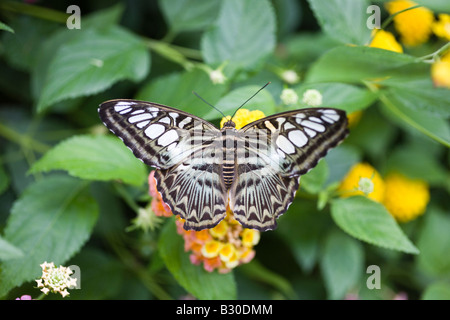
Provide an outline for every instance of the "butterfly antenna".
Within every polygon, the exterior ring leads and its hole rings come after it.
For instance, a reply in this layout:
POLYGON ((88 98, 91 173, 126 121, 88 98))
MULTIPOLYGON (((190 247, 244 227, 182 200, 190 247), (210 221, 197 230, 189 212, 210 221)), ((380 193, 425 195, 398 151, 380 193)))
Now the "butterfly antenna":
POLYGON ((250 100, 255 96, 262 90, 270 84, 272 82, 268 82, 255 93, 248 99, 238 108, 236 110, 231 118, 233 118, 237 111, 241 108, 250 100))
POLYGON ((214 106, 208 102, 195 92, 193 90, 193 94, 195 95, 205 103, 213 108, 223 115, 223 117, 226 117, 224 113, 214 106))

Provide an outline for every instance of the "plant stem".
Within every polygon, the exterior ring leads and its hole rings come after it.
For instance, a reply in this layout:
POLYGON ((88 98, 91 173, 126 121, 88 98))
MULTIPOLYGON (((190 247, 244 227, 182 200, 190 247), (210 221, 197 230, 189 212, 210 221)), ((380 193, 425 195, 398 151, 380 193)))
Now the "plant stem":
POLYGON ((430 54, 417 58, 416 62, 432 63, 436 62, 440 55, 450 49, 450 42, 449 42, 443 46, 436 51, 430 54))
POLYGON ((123 242, 117 240, 121 237, 111 236, 107 237, 108 242, 111 246, 117 255, 127 268, 136 274, 140 279, 146 288, 157 298, 163 300, 172 300, 172 298, 153 278, 148 272, 137 260, 123 245, 123 242))
POLYGON ((50 9, 35 5, 28 4, 20 2, 12 1, 2 1, 0 4, 0 9, 7 11, 19 13, 28 15, 47 20, 61 23, 65 23, 69 15, 56 10, 50 9))
POLYGON ((407 11, 415 9, 422 6, 423 5, 416 5, 411 7, 410 7, 397 12, 389 16, 383 23, 380 28, 383 29, 385 29, 390 23, 394 18, 397 15, 407 11))
POLYGON ((44 153, 51 148, 47 145, 42 143, 32 138, 31 136, 22 134, 16 131, 1 123, 0 124, 0 135, 11 141, 16 143, 27 149, 31 149, 40 153, 44 153))

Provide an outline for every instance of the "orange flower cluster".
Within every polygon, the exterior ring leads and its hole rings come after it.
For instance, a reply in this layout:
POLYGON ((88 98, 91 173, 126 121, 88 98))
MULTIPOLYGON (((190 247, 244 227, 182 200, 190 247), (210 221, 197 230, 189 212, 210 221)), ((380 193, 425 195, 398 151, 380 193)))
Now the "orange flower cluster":
POLYGON ((156 180, 154 177, 155 171, 151 171, 150 175, 149 176, 149 193, 152 198, 151 207, 156 216, 160 216, 169 217, 173 215, 173 214, 170 208, 167 204, 165 204, 160 193, 157 191, 156 186, 156 180))
POLYGON ((221 273, 227 273, 240 264, 250 262, 253 258, 255 254, 253 248, 259 241, 260 236, 257 230, 243 228, 233 217, 232 211, 228 209, 226 218, 213 228, 200 231, 184 230, 183 227, 184 222, 181 218, 177 218, 177 232, 182 235, 185 241, 185 251, 191 251, 190 259, 192 263, 198 265, 202 263, 205 270, 211 272, 216 269, 221 273))

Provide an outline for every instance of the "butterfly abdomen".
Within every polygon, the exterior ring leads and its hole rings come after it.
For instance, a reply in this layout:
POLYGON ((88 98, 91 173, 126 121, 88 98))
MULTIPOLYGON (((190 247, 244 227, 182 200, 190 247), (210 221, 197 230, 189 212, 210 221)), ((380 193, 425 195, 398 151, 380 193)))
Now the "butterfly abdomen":
POLYGON ((223 156, 222 167, 222 172, 223 180, 227 190, 231 188, 235 175, 236 147, 237 147, 236 134, 236 130, 232 127, 226 127, 222 129, 222 151, 223 156))

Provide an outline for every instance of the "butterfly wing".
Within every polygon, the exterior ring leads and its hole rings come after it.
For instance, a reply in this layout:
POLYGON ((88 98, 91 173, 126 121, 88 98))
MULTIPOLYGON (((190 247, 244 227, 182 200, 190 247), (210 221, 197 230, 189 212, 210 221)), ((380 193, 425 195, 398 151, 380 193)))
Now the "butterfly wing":
POLYGON ((155 178, 157 182, 157 188, 160 192, 165 203, 169 205, 173 213, 180 215, 185 221, 183 226, 185 230, 200 230, 213 227, 219 223, 226 215, 227 191, 222 178, 222 172, 220 158, 214 154, 216 149, 211 146, 198 151, 191 157, 171 168, 162 170, 155 171, 155 178))
POLYGON ((148 165, 158 168, 155 173, 157 188, 166 204, 170 207, 173 213, 179 215, 186 220, 184 228, 198 230, 215 226, 226 214, 226 190, 221 177, 220 157, 214 154, 218 147, 220 131, 211 124, 195 116, 173 108, 153 103, 134 100, 111 100, 100 105, 99 112, 100 118, 109 129, 122 140, 135 156, 148 165))
POLYGON ((110 100, 101 104, 98 111, 101 119, 106 126, 125 143, 135 156, 146 164, 156 168, 167 169, 190 157, 194 152, 212 144, 220 131, 212 124, 193 115, 164 105, 136 100, 110 100))
POLYGON ((276 228, 276 219, 285 212, 292 201, 298 188, 300 177, 316 166, 319 160, 324 157, 329 150, 341 142, 348 135, 347 124, 347 118, 344 111, 328 108, 311 108, 282 113, 267 117, 247 125, 239 131, 240 135, 238 144, 236 162, 236 177, 231 188, 230 201, 230 206, 237 220, 246 227, 262 230, 269 230, 276 228))

